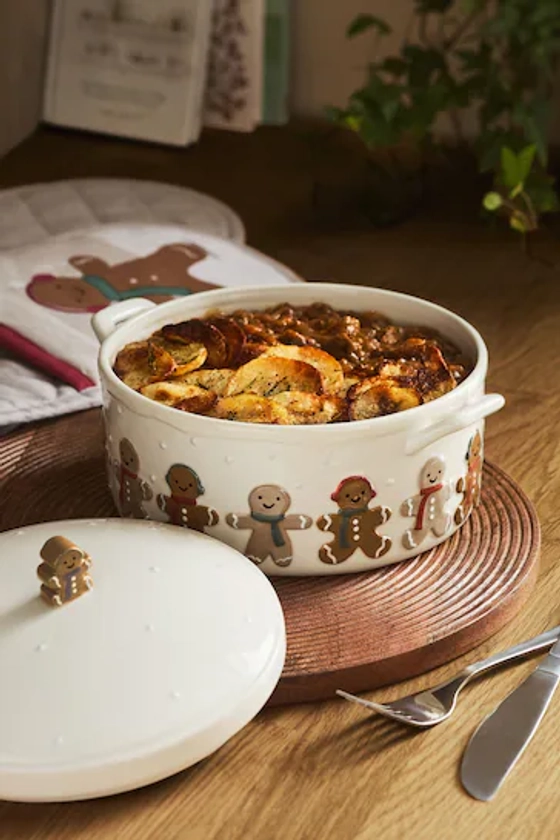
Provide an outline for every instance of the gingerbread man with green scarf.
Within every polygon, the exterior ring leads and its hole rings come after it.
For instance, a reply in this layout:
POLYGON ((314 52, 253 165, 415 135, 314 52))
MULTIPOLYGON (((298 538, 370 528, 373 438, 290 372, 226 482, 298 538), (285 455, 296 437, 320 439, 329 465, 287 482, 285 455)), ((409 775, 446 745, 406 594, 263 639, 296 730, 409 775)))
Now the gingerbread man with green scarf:
POLYGON ((236 529, 250 529, 252 533, 245 549, 246 556, 258 565, 270 557, 277 566, 284 567, 290 565, 293 559, 293 551, 292 544, 288 531, 309 529, 313 523, 311 517, 301 514, 286 514, 291 504, 291 499, 287 491, 276 485, 259 485, 252 490, 248 499, 250 511, 248 515, 229 513, 226 518, 227 524, 236 529))
POLYGON ((390 509, 384 506, 369 507, 371 500, 376 496, 376 492, 367 478, 360 476, 351 476, 342 480, 331 495, 331 499, 339 505, 336 513, 322 515, 317 521, 318 528, 323 531, 331 531, 334 535, 334 540, 322 546, 319 550, 319 558, 324 563, 333 565, 345 562, 359 549, 368 557, 377 559, 385 555, 391 547, 390 537, 378 534, 376 529, 390 519, 391 513, 390 509))

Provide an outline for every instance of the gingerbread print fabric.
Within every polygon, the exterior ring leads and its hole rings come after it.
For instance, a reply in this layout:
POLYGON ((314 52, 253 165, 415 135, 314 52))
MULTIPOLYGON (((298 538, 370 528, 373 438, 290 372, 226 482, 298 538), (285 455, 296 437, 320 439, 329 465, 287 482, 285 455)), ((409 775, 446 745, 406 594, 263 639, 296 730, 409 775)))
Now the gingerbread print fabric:
POLYGON ((245 549, 246 556, 258 565, 270 557, 277 566, 284 567, 289 566, 293 559, 293 546, 288 531, 309 529, 313 523, 311 517, 303 514, 287 514, 292 502, 290 496, 286 490, 276 485, 269 484, 256 486, 249 495, 249 514, 228 513, 226 517, 227 524, 234 529, 252 531, 245 549))
POLYGON ((170 489, 170 495, 158 494, 157 499, 158 507, 167 514, 170 523, 178 526, 186 527, 204 534, 206 527, 211 527, 219 523, 219 516, 216 509, 199 504, 197 500, 205 491, 198 474, 191 468, 183 464, 175 464, 167 471, 166 480, 170 489))
POLYGON ((389 536, 378 534, 377 529, 391 518, 391 510, 384 506, 368 507, 377 493, 368 479, 363 476, 350 476, 342 480, 330 497, 338 504, 338 512, 323 514, 317 521, 317 527, 322 531, 334 533, 334 539, 329 543, 322 545, 319 551, 319 558, 323 563, 333 565, 342 563, 349 559, 357 550, 361 550, 367 557, 378 559, 385 555, 390 549, 392 544, 389 536))
POLYGON ((132 259, 111 266, 103 259, 93 256, 72 256, 68 258, 68 263, 80 272, 80 276, 58 276, 50 274, 36 274, 25 288, 29 297, 42 306, 65 312, 81 312, 94 313, 102 309, 112 302, 134 297, 143 297, 159 302, 194 292, 209 290, 217 287, 193 276, 189 269, 208 255, 205 249, 195 244, 169 244, 146 256, 132 259))

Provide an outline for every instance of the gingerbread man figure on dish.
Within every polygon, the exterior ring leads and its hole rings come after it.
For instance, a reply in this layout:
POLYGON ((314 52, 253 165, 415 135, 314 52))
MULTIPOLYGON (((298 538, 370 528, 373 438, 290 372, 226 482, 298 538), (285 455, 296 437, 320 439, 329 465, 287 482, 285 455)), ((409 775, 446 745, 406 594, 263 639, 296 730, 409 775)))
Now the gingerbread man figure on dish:
POLYGON ((215 508, 199 505, 197 500, 205 491, 198 474, 191 468, 183 464, 175 464, 167 471, 166 480, 171 491, 171 495, 158 494, 157 499, 158 507, 168 515, 171 524, 189 528, 204 533, 205 527, 216 525, 220 519, 215 508))
POLYGON ((127 438, 122 438, 119 445, 120 462, 116 464, 117 473, 119 484, 119 498, 121 517, 145 519, 147 516, 142 503, 149 500, 153 497, 153 492, 149 485, 139 477, 139 457, 133 445, 127 438))
POLYGON ((53 536, 43 545, 40 555, 44 562, 40 564, 37 570, 38 577, 42 582, 40 593, 43 600, 51 606, 61 606, 65 603, 73 600, 92 589, 93 583, 88 571, 91 565, 91 559, 87 553, 63 536, 53 536))
POLYGON ((322 546, 319 550, 319 558, 324 563, 333 565, 342 563, 348 559, 360 548, 367 557, 379 558, 386 554, 391 547, 390 537, 378 534, 376 529, 391 517, 390 508, 383 506, 369 507, 371 500, 376 496, 376 492, 368 479, 362 476, 350 476, 342 480, 331 495, 331 499, 339 505, 336 513, 322 515, 317 521, 318 528, 323 531, 331 531, 334 535, 333 541, 322 546))
POLYGON ((468 517, 474 508, 479 504, 481 492, 482 470, 483 461, 482 456, 482 441, 480 433, 477 431, 474 436, 470 439, 466 455, 467 465, 467 471, 466 476, 460 478, 457 483, 456 487, 456 491, 463 494, 463 498, 455 512, 454 520, 457 525, 461 525, 468 517))
POLYGON ((408 549, 417 548, 431 532, 438 537, 443 536, 451 525, 451 517, 445 510, 445 505, 451 495, 451 487, 443 481, 445 470, 445 463, 443 458, 435 456, 429 459, 422 469, 420 476, 420 492, 404 501, 401 506, 401 515, 409 517, 415 516, 415 522, 413 527, 406 530, 403 536, 403 545, 408 549))
POLYGON ((246 515, 229 513, 226 518, 227 524, 236 529, 250 529, 252 533, 248 541, 245 551, 247 557, 258 565, 270 557, 277 566, 284 567, 290 565, 293 559, 292 543, 288 533, 289 530, 302 530, 310 528, 313 523, 311 517, 301 514, 286 514, 291 504, 291 499, 287 491, 276 485, 260 485, 253 489, 248 498, 250 513, 246 515))

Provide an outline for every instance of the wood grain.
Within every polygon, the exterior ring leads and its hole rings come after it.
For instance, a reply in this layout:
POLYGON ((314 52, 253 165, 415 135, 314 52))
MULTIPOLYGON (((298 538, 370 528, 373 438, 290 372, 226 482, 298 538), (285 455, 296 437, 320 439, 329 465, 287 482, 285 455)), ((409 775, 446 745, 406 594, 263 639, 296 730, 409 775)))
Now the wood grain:
MULTIPOLYGON (((0 162, 0 183, 12 184, 70 176, 103 175, 154 177, 203 189, 232 204, 247 224, 251 244, 282 260, 307 277, 395 288, 436 300, 472 321, 483 333, 490 350, 489 388, 505 394, 508 406, 488 422, 485 445, 487 457, 516 479, 536 506, 542 526, 542 555, 538 581, 524 609, 501 631, 467 655, 424 676, 366 694, 373 699, 390 699, 445 679, 466 664, 559 623, 560 562, 560 440, 557 427, 560 414, 560 277, 527 259, 507 232, 481 226, 475 204, 452 178, 453 195, 427 207, 421 216, 399 227, 379 231, 353 229, 321 230, 314 224, 310 210, 309 158, 298 136, 284 130, 265 130, 245 138, 210 133, 193 149, 172 151, 60 132, 42 132, 0 162)), ((559 834, 558 793, 560 786, 560 698, 554 701, 531 745, 499 795, 491 804, 475 803, 460 787, 457 773, 462 751, 477 724, 535 665, 530 661, 478 682, 466 689, 452 720, 428 732, 413 734, 339 700, 266 710, 214 756, 178 776, 147 789, 105 800, 65 805, 29 806, 0 803, 0 835, 8 840, 226 840, 378 840, 473 840, 556 840, 559 834)), ((65 515, 48 499, 48 464, 41 462, 33 499, 43 498, 47 517, 65 515)), ((63 447, 65 423, 91 423, 86 414, 42 425, 39 434, 55 435, 63 447)), ((79 494, 93 465, 75 459, 68 494, 79 494)), ((18 454, 31 466, 39 456, 27 442, 18 454)), ((3 528, 8 514, 22 517, 2 493, 3 528)), ((14 467, 1 463, 4 474, 14 467)))

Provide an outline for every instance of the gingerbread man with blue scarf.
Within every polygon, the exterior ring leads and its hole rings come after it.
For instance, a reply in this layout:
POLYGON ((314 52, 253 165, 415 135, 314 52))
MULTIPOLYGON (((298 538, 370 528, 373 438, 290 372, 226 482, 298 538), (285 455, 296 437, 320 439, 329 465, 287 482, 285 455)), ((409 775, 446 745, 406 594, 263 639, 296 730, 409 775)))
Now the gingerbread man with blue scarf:
POLYGON ((245 551, 246 556, 258 565, 270 557, 277 566, 284 567, 290 565, 293 559, 292 543, 288 533, 289 530, 302 530, 310 528, 313 523, 311 517, 301 514, 286 514, 291 504, 291 499, 287 491, 276 485, 261 485, 254 488, 249 495, 250 514, 246 515, 229 513, 226 518, 227 524, 236 529, 250 529, 252 533, 248 541, 245 551))
POLYGON ((319 551, 319 558, 324 563, 334 565, 347 561, 359 548, 367 557, 378 559, 385 555, 391 547, 390 537, 378 534, 376 529, 390 519, 391 513, 390 509, 384 506, 369 507, 371 500, 376 496, 376 492, 367 478, 360 476, 350 476, 342 480, 331 495, 331 499, 339 505, 336 513, 322 515, 317 521, 318 528, 323 531, 331 531, 334 535, 333 541, 322 545, 319 551))

